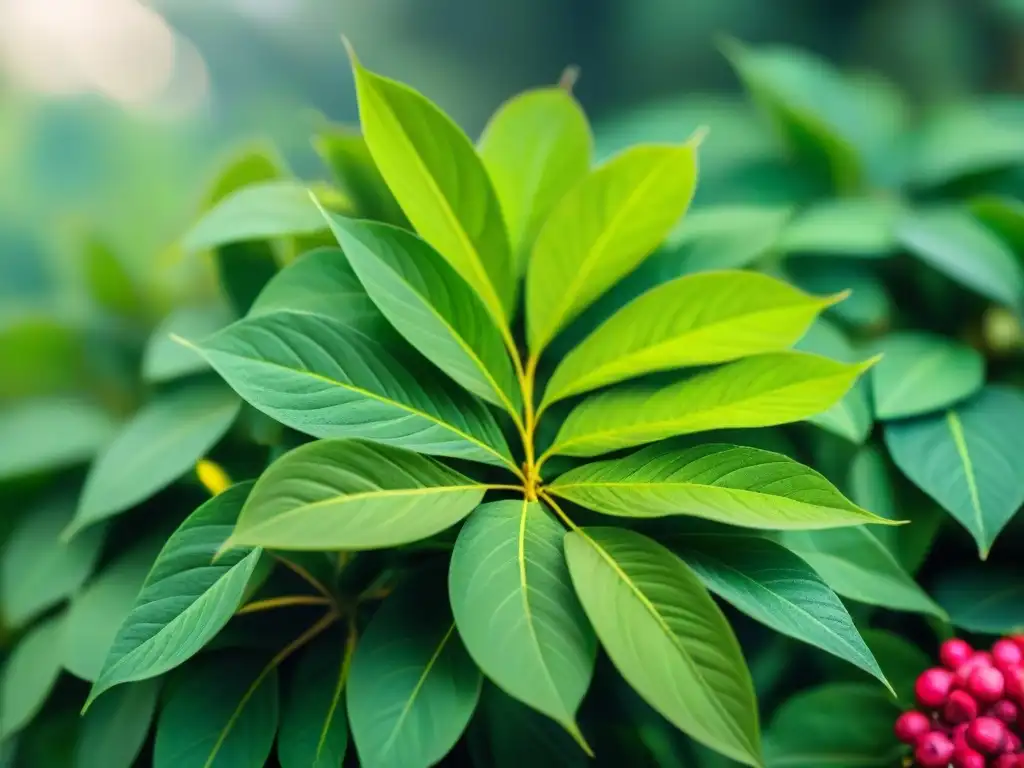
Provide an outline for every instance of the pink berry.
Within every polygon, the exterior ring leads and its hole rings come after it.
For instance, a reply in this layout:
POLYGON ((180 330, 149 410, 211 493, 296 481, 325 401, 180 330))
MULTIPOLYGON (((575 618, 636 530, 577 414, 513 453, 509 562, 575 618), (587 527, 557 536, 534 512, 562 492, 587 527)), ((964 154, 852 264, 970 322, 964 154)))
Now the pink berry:
POLYGON ((1006 671, 1004 674, 1005 692, 1006 696, 1019 702, 1024 706, 1024 668, 1018 667, 1018 668, 1006 671))
POLYGON ((955 670, 964 663, 968 661, 974 653, 973 649, 965 640, 954 638, 944 642, 940 647, 939 653, 939 657, 943 665, 951 670, 955 670))
POLYGON ((944 704, 954 681, 954 675, 947 670, 939 668, 932 668, 922 673, 918 678, 915 684, 915 693, 918 701, 923 707, 931 709, 938 709, 944 704))
POLYGON ((976 718, 979 711, 978 703, 968 692, 961 690, 953 690, 949 694, 943 709, 943 719, 952 726, 968 722, 976 718))
POLYGON ((1008 639, 1015 644, 1024 652, 1024 634, 1019 634, 1008 637, 1008 639))
POLYGON ((1002 721, 989 717, 979 717, 970 723, 966 733, 967 743, 975 749, 985 754, 995 755, 1001 752, 1005 741, 1006 729, 1002 721))
POLYGON ((1019 666, 1024 660, 1024 651, 1014 641, 1005 638, 996 642, 992 647, 992 654, 994 662, 997 666, 1014 667, 1019 666))
POLYGON ((922 737, 918 743, 915 752, 915 759, 922 768, 946 768, 953 755, 954 747, 949 738, 942 733, 933 731, 922 737))
POLYGON ((969 726, 969 723, 963 723, 954 727, 952 737, 955 749, 968 749, 969 746, 966 740, 966 732, 969 726))
POLYGON ((896 721, 894 731, 897 739, 906 744, 913 745, 924 735, 931 730, 931 720, 923 713, 913 710, 902 713, 896 721))
POLYGON ((1004 753, 1009 753, 1011 754, 1019 752, 1022 746, 1022 739, 1015 733, 1008 730, 1006 736, 1006 740, 1004 746, 1004 753))
POLYGON ((989 715, 998 719, 1011 726, 1017 719, 1019 712, 1019 707, 1010 700, 1002 699, 991 706, 988 712, 989 715))
POLYGON ((986 768, 986 759, 983 755, 967 746, 955 749, 952 758, 952 762, 955 768, 986 768))
POLYGON ((970 677, 976 669, 993 666, 984 654, 986 652, 977 652, 969 659, 958 667, 955 672, 956 678, 956 685, 966 689, 970 677))
POLYGON ((997 758, 993 764, 993 768, 1018 768, 1021 764, 1017 755, 1003 754, 997 758))
POLYGON ((990 703, 997 701, 1003 696, 1005 689, 1004 675, 998 670, 992 667, 982 667, 974 670, 968 681, 967 689, 979 702, 990 703))

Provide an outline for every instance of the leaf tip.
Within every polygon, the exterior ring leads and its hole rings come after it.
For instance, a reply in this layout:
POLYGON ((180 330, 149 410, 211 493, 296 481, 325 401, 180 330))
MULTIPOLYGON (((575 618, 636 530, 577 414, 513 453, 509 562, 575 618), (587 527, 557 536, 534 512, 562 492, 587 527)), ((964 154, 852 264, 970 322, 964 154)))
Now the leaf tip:
POLYGON ((347 35, 342 34, 340 39, 354 71, 360 69, 360 63, 353 46, 347 35))
POLYGON ((699 125, 693 132, 686 142, 686 145, 690 146, 695 150, 699 148, 710 132, 710 127, 706 125, 699 125))
POLYGON ((567 65, 560 76, 558 83, 558 87, 565 91, 568 95, 573 95, 573 89, 580 76, 580 67, 576 65, 567 65))
POLYGON ((839 303, 845 300, 851 296, 853 292, 852 289, 845 289, 845 290, 826 296, 822 297, 821 309, 826 309, 839 303))
POLYGON ((883 353, 879 353, 869 358, 861 362, 862 363, 857 364, 858 373, 862 374, 865 373, 879 363, 883 359, 884 355, 883 353))
POLYGON ((198 345, 176 333, 172 332, 168 334, 168 338, 175 343, 198 352, 201 351, 198 345))

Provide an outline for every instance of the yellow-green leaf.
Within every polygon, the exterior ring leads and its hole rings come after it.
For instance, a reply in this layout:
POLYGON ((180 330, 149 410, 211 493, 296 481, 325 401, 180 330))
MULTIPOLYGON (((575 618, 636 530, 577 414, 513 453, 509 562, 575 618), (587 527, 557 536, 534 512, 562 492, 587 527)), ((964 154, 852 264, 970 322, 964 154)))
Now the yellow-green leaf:
POLYGON ((480 141, 480 153, 492 180, 508 227, 512 250, 519 273, 524 270, 529 249, 546 216, 571 187, 587 173, 591 158, 593 141, 586 117, 578 103, 565 88, 552 87, 527 91, 505 102, 491 118, 480 141))
POLYGON ((652 289, 615 314, 564 359, 554 373, 543 398, 545 404, 586 391, 656 371, 730 361, 750 355, 781 350, 796 342, 822 310, 843 296, 815 297, 773 278, 753 272, 720 271, 682 277, 652 289))
POLYGON ((515 297, 515 269, 498 199, 482 162, 465 133, 433 103, 412 88, 365 70, 350 49, 363 133, 374 161, 406 216, 422 237, 449 261, 459 274, 478 292, 494 318, 504 325, 511 313, 515 297))
POLYGON ((667 236, 688 207, 696 186, 698 140, 694 139, 682 145, 640 145, 623 152, 584 178, 557 204, 539 232, 530 257, 526 289, 527 333, 530 349, 535 356, 571 320, 622 277, 633 270, 667 236))
POLYGON ((614 389, 585 400, 570 413, 546 455, 590 456, 679 435, 716 429, 764 427, 800 421, 828 409, 842 398, 861 374, 875 362, 845 364, 811 354, 792 352, 779 352, 750 357, 666 386, 639 386, 614 389))
POLYGON ((823 475, 779 453, 755 448, 723 444, 702 444, 687 449, 659 443, 625 457, 583 465, 557 478, 548 487, 549 492, 605 514, 641 518, 686 514, 738 526, 765 529, 815 529, 892 522, 873 515, 848 500, 823 475))

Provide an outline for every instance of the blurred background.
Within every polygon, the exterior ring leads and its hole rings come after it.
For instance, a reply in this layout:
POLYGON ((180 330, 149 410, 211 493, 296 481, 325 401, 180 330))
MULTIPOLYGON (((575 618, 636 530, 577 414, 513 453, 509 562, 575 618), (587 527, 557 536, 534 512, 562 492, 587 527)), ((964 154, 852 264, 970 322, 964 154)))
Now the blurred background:
MULTIPOLYGON (((600 157, 628 142, 644 139, 683 139, 700 123, 713 128, 702 158, 702 185, 729 164, 768 152, 775 142, 770 128, 749 104, 719 46, 729 36, 751 44, 782 43, 815 52, 845 70, 881 72, 906 94, 894 109, 922 109, 970 98, 1012 111, 1024 80, 1024 3, 1020 0, 664 0, 608 0, 481 2, 474 0, 151 0, 0 0, 0 322, 7 326, 41 310, 75 316, 87 303, 80 293, 83 242, 99 237, 135 279, 172 282, 173 273, 154 271, 156 265, 175 262, 168 249, 194 218, 217 167, 238 143, 270 140, 295 174, 305 178, 324 176, 308 137, 324 117, 341 122, 356 121, 354 90, 339 35, 349 36, 367 67, 412 84, 446 109, 475 137, 499 103, 522 88, 556 81, 566 64, 581 67, 576 93, 594 122, 600 157)), ((0 367, 15 344, 0 336, 0 367)))

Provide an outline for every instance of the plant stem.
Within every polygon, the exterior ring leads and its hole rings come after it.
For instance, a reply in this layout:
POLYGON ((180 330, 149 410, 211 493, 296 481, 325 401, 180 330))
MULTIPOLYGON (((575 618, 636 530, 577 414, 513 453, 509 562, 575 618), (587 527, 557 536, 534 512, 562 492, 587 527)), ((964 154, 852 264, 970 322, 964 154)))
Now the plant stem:
POLYGON ((295 606, 332 605, 332 600, 322 596, 302 595, 292 595, 266 599, 249 603, 237 610, 236 615, 241 615, 275 609, 275 608, 295 606))
POLYGON ((272 554, 272 557, 308 583, 318 592, 326 598, 332 605, 336 605, 335 596, 317 579, 304 568, 282 556, 277 554, 272 554))
POLYGON ((552 496, 542 489, 539 494, 543 499, 556 513, 569 529, 577 532, 581 532, 579 527, 574 523, 555 501, 552 496))

